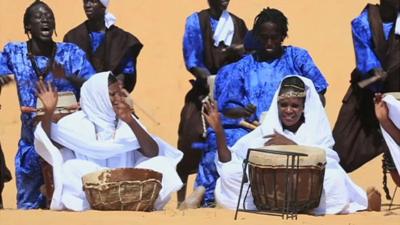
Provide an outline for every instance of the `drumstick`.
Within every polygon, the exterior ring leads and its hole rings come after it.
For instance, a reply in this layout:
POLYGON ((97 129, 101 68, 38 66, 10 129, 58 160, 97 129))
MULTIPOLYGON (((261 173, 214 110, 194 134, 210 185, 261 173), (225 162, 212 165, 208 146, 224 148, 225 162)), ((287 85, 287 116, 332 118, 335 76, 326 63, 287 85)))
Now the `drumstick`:
POLYGON ((152 117, 150 113, 146 112, 148 111, 146 110, 142 107, 139 105, 138 104, 136 101, 133 101, 133 103, 139 110, 143 112, 143 114, 147 116, 151 121, 157 125, 160 125, 160 121, 159 123, 155 118, 152 117))
POLYGON ((244 120, 242 120, 239 122, 239 126, 240 125, 243 127, 253 130, 257 128, 257 126, 244 120))
POLYGON ((387 75, 387 74, 385 71, 383 76, 377 75, 375 75, 367 79, 360 81, 357 83, 360 88, 364 88, 371 84, 376 82, 376 81, 384 79, 387 75))

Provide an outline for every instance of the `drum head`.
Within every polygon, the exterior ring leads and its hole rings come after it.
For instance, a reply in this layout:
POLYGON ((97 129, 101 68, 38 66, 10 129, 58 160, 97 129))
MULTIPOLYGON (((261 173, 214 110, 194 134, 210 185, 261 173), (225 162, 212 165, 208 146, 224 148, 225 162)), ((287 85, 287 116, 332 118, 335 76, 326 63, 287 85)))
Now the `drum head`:
MULTIPOLYGON (((55 114, 60 113, 71 113, 75 110, 69 110, 70 107, 71 109, 71 106, 75 106, 78 104, 75 96, 73 92, 58 92, 58 100, 55 112, 55 114)), ((43 107, 43 105, 39 98, 37 101, 36 107, 38 111, 37 114, 39 116, 44 114, 43 107)))
POLYGON ((261 167, 286 167, 287 161, 287 156, 282 154, 278 154, 268 153, 268 150, 285 152, 300 153, 308 155, 300 157, 299 162, 299 166, 318 166, 326 164, 326 154, 324 149, 315 147, 299 145, 275 145, 273 146, 265 146, 254 149, 259 151, 251 151, 249 157, 249 163, 261 167))

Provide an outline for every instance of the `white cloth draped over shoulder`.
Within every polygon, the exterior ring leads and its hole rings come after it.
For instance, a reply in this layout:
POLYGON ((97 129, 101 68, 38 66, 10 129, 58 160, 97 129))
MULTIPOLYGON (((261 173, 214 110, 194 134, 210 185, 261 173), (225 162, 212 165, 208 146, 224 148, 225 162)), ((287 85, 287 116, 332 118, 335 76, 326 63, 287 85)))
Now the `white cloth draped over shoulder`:
MULTIPOLYGON (((399 130, 400 128, 400 101, 395 99, 392 95, 384 95, 386 96, 382 99, 384 100, 388 108, 389 112, 389 117, 394 124, 399 130)), ((383 136, 389 149, 391 155, 397 170, 400 175, 400 147, 390 135, 381 127, 381 130, 383 134, 383 136)))
POLYGON ((139 153, 140 145, 129 125, 122 121, 116 122, 116 116, 111 104, 108 92, 108 72, 103 72, 95 75, 85 82, 81 91, 81 111, 72 114, 61 119, 57 124, 53 123, 51 127, 51 142, 39 123, 35 131, 35 148, 39 155, 53 166, 54 184, 54 191, 50 209, 55 210, 67 209, 77 211, 85 210, 90 208, 83 191, 81 177, 88 173, 107 168, 124 168, 128 167, 152 169, 163 174, 162 187, 159 197, 155 204, 155 209, 162 209, 169 200, 172 192, 178 191, 183 184, 176 171, 176 165, 182 158, 183 154, 178 150, 156 136, 152 136, 159 146, 159 155, 150 159, 139 153), (52 140, 64 147, 59 149, 53 145, 52 140))
POLYGON ((106 12, 104 17, 105 25, 108 29, 109 28, 116 23, 116 17, 112 14, 109 12, 108 13, 108 9, 109 1, 111 0, 100 0, 100 1, 106 8, 106 12))
MULTIPOLYGON (((366 209, 368 205, 367 195, 362 189, 352 182, 350 178, 339 165, 339 158, 336 152, 332 150, 334 143, 329 122, 325 110, 322 105, 317 92, 311 80, 298 76, 305 83, 306 89, 306 97, 304 111, 305 122, 299 128, 296 133, 284 130, 279 119, 277 102, 279 89, 275 93, 271 106, 260 126, 250 133, 243 137, 233 146, 230 149, 232 153, 232 160, 225 163, 216 160, 217 167, 220 177, 217 181, 215 194, 217 203, 226 208, 235 209, 237 204, 241 181, 243 174, 242 163, 246 156, 248 149, 263 146, 268 139, 262 137, 277 132, 296 142, 297 144, 317 147, 322 148, 326 151, 327 162, 320 205, 310 213, 318 215, 331 214, 345 214, 366 209)), ((254 201, 250 191, 244 206, 248 209, 255 209, 254 201)), ((247 190, 249 184, 245 184, 244 190, 247 190)), ((240 208, 244 204, 240 202, 240 208)))
POLYGON ((231 45, 234 33, 234 25, 233 20, 231 16, 227 10, 224 10, 221 15, 218 21, 218 23, 216 29, 213 34, 214 46, 219 46, 220 42, 224 42, 225 45, 229 46, 231 45))

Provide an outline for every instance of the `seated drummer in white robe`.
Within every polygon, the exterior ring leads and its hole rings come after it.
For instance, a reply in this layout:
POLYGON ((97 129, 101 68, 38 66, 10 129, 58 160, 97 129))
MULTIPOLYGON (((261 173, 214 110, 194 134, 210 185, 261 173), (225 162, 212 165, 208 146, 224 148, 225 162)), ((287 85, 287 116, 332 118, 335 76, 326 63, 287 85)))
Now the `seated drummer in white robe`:
MULTIPOLYGON (((326 151, 326 164, 322 195, 319 206, 310 212, 315 215, 334 214, 347 214, 361 210, 365 210, 369 207, 367 193, 358 186, 352 182, 350 178, 340 166, 338 155, 332 148, 334 144, 328 119, 317 92, 313 84, 309 79, 298 76, 285 77, 275 95, 270 108, 259 127, 239 140, 235 145, 229 148, 226 145, 225 137, 218 112, 213 103, 205 103, 206 111, 205 116, 208 123, 217 133, 218 156, 216 160, 217 168, 220 177, 217 181, 215 193, 217 204, 225 208, 236 209, 243 173, 243 161, 246 157, 248 149, 272 145, 304 145, 322 148, 326 151)), ((257 210, 250 191, 245 202, 246 209, 257 210)), ((371 189, 371 193, 375 193, 375 198, 374 204, 376 210, 380 210, 380 195, 375 189, 371 189)), ((246 183, 243 190, 249 189, 246 183)), ((239 207, 243 207, 242 201, 239 207)))
POLYGON ((55 188, 51 202, 50 209, 57 210, 65 209, 79 211, 91 209, 82 189, 82 176, 88 173, 108 168, 140 168, 151 169, 163 174, 162 188, 156 201, 154 208, 158 210, 162 209, 169 200, 172 192, 177 192, 181 188, 182 183, 175 169, 177 164, 182 159, 182 153, 159 138, 149 134, 138 120, 132 116, 132 110, 125 100, 126 95, 113 75, 107 72, 94 75, 82 85, 80 102, 81 110, 63 118, 56 123, 51 123, 58 97, 57 93, 51 85, 40 83, 38 87, 38 96, 44 106, 45 113, 41 122, 35 130, 35 143, 36 151, 48 162, 53 166, 54 184, 55 188))
POLYGON ((397 183, 400 183, 399 175, 400 173, 400 101, 395 98, 394 96, 389 94, 385 95, 380 94, 376 94, 375 99, 375 113, 378 120, 381 126, 381 130, 389 150, 391 158, 395 167, 397 171, 396 179, 398 179, 397 183))

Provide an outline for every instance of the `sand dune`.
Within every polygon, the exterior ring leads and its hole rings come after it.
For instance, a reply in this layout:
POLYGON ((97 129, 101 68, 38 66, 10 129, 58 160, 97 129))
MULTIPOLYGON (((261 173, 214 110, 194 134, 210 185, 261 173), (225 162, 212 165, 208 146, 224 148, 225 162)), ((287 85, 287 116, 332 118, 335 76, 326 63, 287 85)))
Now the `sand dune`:
MULTIPOLYGON (((190 14, 207 6, 207 0, 113 0, 110 9, 118 18, 117 25, 133 33, 145 44, 138 62, 138 83, 133 96, 139 116, 150 131, 162 137, 172 144, 176 144, 179 115, 185 93, 190 88, 187 80, 192 77, 185 69, 182 57, 182 40, 185 18, 190 14), (150 114, 154 119, 149 118, 146 114, 150 114)), ((351 38, 350 21, 361 12, 367 1, 361 0, 272 0, 268 1, 256 0, 232 0, 230 7, 231 11, 245 20, 248 27, 252 27, 253 18, 264 7, 269 6, 283 10, 289 19, 289 37, 284 44, 300 46, 307 49, 320 69, 326 76, 330 84, 327 94, 327 110, 331 124, 335 122, 342 98, 348 86, 349 75, 354 66, 354 55, 351 38)), ((51 224, 170 224, 285 224, 334 225, 362 224, 379 225, 400 224, 400 192, 395 200, 397 209, 390 213, 386 211, 378 212, 362 212, 350 215, 315 217, 301 214, 297 221, 284 221, 277 217, 240 213, 238 221, 233 221, 233 212, 220 209, 203 209, 183 211, 175 211, 176 199, 172 200, 165 211, 149 213, 119 212, 101 212, 93 211, 81 213, 63 212, 52 212, 44 210, 26 211, 16 211, 15 186, 15 180, 7 185, 3 194, 6 210, 0 212, 0 224, 30 224, 34 225, 51 224)), ((13 160, 16 152, 20 129, 18 102, 15 85, 4 89, 0 98, 2 106, 0 113, 0 137, 9 167, 14 170, 13 160)), ((22 17, 25 9, 33 0, 8 1, 0 0, 0 47, 10 41, 25 41, 26 37, 23 33, 22 17)), ((66 31, 80 23, 84 18, 81 0, 72 1, 46 0, 55 12, 58 35, 55 40, 61 41, 66 31)), ((381 190, 382 175, 380 157, 379 157, 350 175, 364 190, 369 186, 375 186, 381 190)), ((393 191, 393 184, 390 179, 389 186, 393 191)), ((387 200, 382 201, 387 204, 387 200)), ((387 210, 386 206, 382 209, 387 210)))

